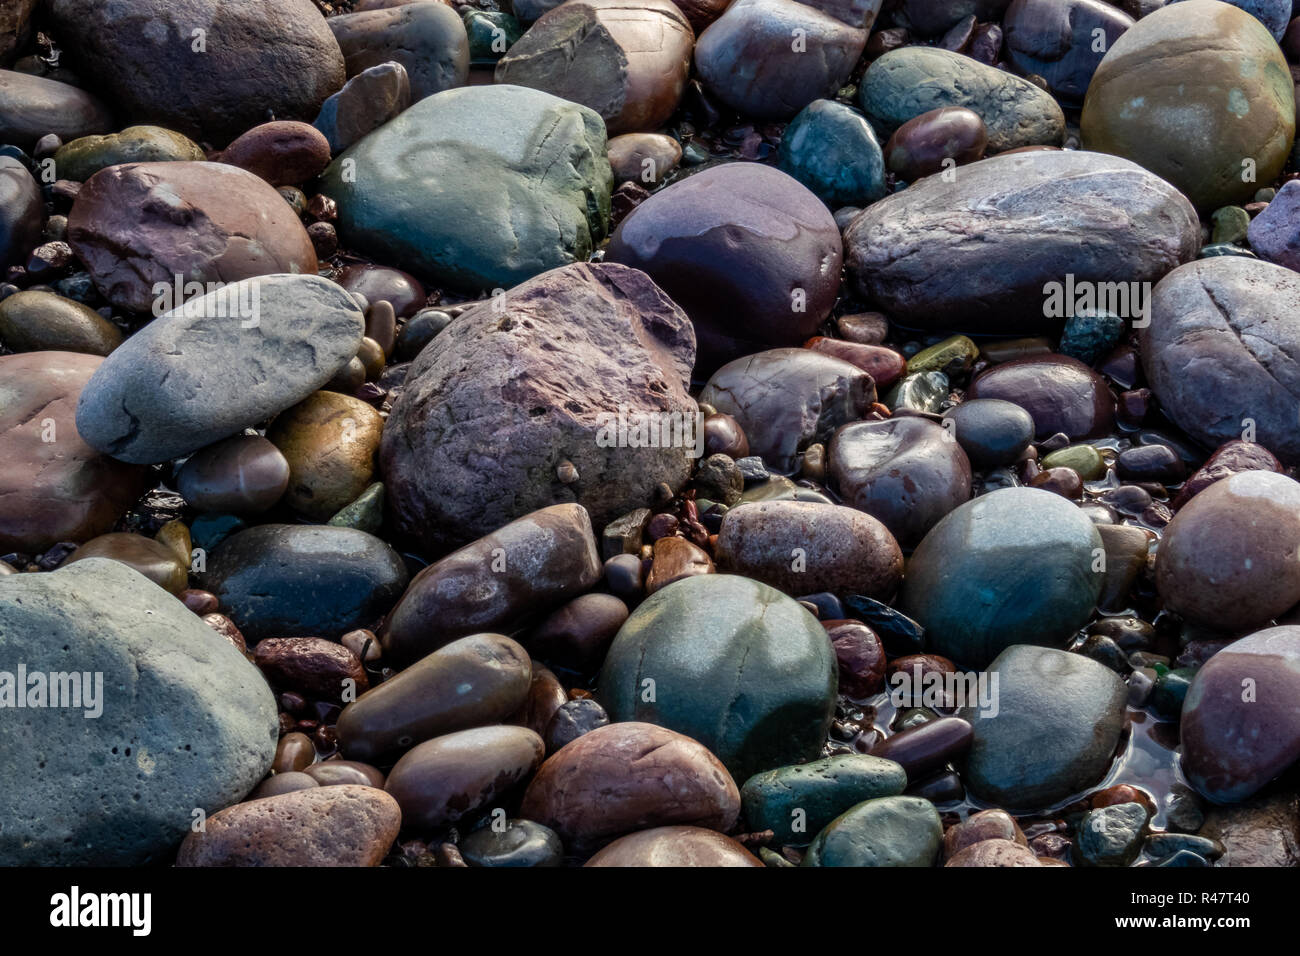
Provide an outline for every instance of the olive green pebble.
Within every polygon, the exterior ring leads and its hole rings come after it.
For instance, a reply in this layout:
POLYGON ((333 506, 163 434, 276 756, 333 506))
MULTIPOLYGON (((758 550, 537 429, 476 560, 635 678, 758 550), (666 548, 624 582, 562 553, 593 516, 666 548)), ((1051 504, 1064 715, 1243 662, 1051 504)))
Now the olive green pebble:
POLYGON ((29 290, 18 292, 0 301, 0 343, 13 352, 64 351, 106 356, 123 342, 120 330, 86 305, 48 292, 29 290))
POLYGON ((1272 187, 1265 187, 1258 190, 1253 197, 1253 201, 1258 202, 1271 202, 1276 196, 1277 190, 1272 187))
POLYGON ((1219 208, 1211 215, 1212 229, 1211 243, 1216 244, 1227 243, 1236 244, 1245 240, 1250 222, 1250 217, 1246 210, 1239 206, 1232 205, 1219 208))
POLYGON ((929 372, 942 372, 949 377, 969 370, 978 356, 980 350, 968 336, 958 335, 949 338, 918 352, 907 361, 906 371, 908 375, 929 372))
POLYGON ((1081 444, 1068 447, 1051 453, 1043 457, 1040 464, 1044 470, 1060 467, 1072 468, 1085 482, 1100 479, 1106 474, 1107 466, 1100 452, 1094 445, 1081 444))
POLYGON ((382 527, 385 490, 382 482, 375 482, 363 490, 360 495, 330 518, 327 523, 334 526, 352 528, 372 534, 378 534, 382 527))

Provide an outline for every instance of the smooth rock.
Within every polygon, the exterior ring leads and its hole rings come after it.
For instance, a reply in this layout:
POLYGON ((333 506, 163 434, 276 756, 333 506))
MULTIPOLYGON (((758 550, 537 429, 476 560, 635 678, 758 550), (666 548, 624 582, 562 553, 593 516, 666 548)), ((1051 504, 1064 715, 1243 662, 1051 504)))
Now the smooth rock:
POLYGON ((644 830, 621 837, 600 850, 585 863, 585 867, 763 867, 762 863, 740 843, 713 830, 687 826, 671 826, 644 830))
POLYGON ((867 120, 855 110, 829 99, 818 99, 804 107, 787 126, 780 142, 778 168, 798 180, 832 208, 851 205, 866 206, 886 195, 884 156, 875 134, 867 120))
POLYGON ((802 843, 819 833, 838 816, 863 801, 902 794, 907 784, 906 775, 898 764, 881 758, 857 754, 830 757, 760 773, 749 778, 741 789, 742 810, 746 827, 752 832, 773 829, 775 843, 802 843))
POLYGON ((562 865, 564 849, 558 835, 548 828, 532 821, 519 819, 507 819, 502 830, 492 825, 481 827, 464 836, 457 846, 464 859, 470 867, 557 867, 562 865))
POLYGON ((278 415, 266 434, 266 438, 280 451, 289 465, 290 480, 283 500, 296 511, 315 521, 325 521, 354 500, 372 483, 384 420, 371 405, 353 397, 330 391, 318 391, 278 415))
POLYGON ((992 838, 972 844, 951 856, 944 867, 1034 867, 1043 865, 1028 847, 1006 839, 992 838))
POLYGON ((55 171, 59 179, 83 183, 103 168, 129 163, 204 161, 206 156, 202 148, 182 134, 158 126, 131 126, 117 133, 79 137, 60 147, 54 154, 55 171))
POLYGON ((296 121, 275 121, 255 126, 234 140, 220 156, 220 161, 246 170, 275 186, 298 185, 315 178, 330 162, 330 145, 322 133, 309 124, 296 121))
POLYGON ((41 242, 44 207, 41 189, 25 166, 10 156, 0 156, 0 263, 15 264, 24 261, 30 251, 41 242))
POLYGON ((964 107, 942 107, 921 114, 902 124, 888 139, 884 152, 885 163, 896 176, 909 183, 926 176, 973 162, 981 158, 988 143, 988 132, 978 113, 964 107))
POLYGON ((404 67, 408 77, 412 103, 437 93, 465 85, 469 70, 469 42, 463 20, 449 5, 441 3, 409 3, 394 7, 339 15, 326 20, 344 56, 347 75, 352 78, 370 68, 394 61, 404 67))
POLYGON ((102 356, 109 354, 122 342, 122 334, 117 327, 83 304, 51 293, 33 290, 18 292, 0 301, 0 343, 15 352, 53 351, 76 352, 102 356))
POLYGON ((969 399, 943 413, 943 427, 951 430, 951 435, 966 454, 972 468, 981 470, 1013 464, 1034 439, 1034 421, 1031 415, 1016 403, 997 399, 969 399))
POLYGON ((189 458, 176 474, 176 488, 189 506, 204 512, 243 514, 258 514, 271 508, 280 500, 289 484, 291 467, 281 451, 265 438, 257 435, 236 435, 203 448, 189 458))
POLYGON ((310 700, 342 705, 369 690, 369 680, 357 655, 340 643, 316 637, 265 638, 256 645, 254 661, 274 689, 298 693, 310 700))
POLYGON ((974 378, 967 392, 967 399, 997 399, 1013 402, 1026 410, 1034 421, 1036 439, 1042 441, 1060 432, 1072 441, 1100 438, 1110 434, 1113 427, 1115 400, 1104 379, 1076 359, 1060 355, 1022 357, 993 367, 974 378))
POLYGON ((158 541, 136 534, 117 532, 95 537, 83 544, 66 559, 65 565, 91 558, 109 559, 125 564, 158 586, 177 596, 188 587, 188 561, 181 561, 175 553, 158 541))
POLYGON ((1076 105, 1082 102, 1097 67, 1119 37, 1135 22, 1133 18, 1112 4, 1098 0, 1012 0, 1006 11, 1002 26, 1007 57, 1022 75, 1040 75, 1046 82, 1048 89, 1065 103, 1076 105))
POLYGON ((400 62, 388 61, 365 69, 350 78, 342 88, 325 100, 313 124, 327 139, 332 154, 339 154, 368 134, 394 118, 411 105, 411 83, 406 69, 400 62))
POLYGON ((1099 596, 1104 576, 1093 569, 1102 541, 1089 518, 1071 503, 1039 489, 1009 488, 988 493, 957 508, 933 527, 910 558, 899 606, 925 628, 927 649, 972 666, 983 666, 1013 644, 1060 645, 1088 619, 1099 596))
POLYGON ((607 153, 616 182, 636 182, 647 187, 659 184, 677 167, 682 155, 682 148, 679 142, 670 136, 657 133, 628 133, 610 138, 607 153))
POLYGON ((927 800, 905 796, 887 796, 863 802, 840 815, 817 834, 803 860, 803 866, 867 867, 931 867, 938 856, 943 838, 942 823, 933 805, 927 800))
POLYGON ((113 128, 113 120, 107 105, 89 92, 56 80, 8 70, 0 70, 0 142, 30 150, 42 136, 53 133, 68 142, 87 135, 107 133, 113 128))

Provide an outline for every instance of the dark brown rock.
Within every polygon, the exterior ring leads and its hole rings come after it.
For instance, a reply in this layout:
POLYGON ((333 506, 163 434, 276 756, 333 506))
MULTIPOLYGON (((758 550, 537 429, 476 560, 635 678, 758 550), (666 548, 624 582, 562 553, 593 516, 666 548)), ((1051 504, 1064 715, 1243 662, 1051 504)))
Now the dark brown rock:
POLYGON ((1043 865, 1027 846, 1005 839, 993 838, 979 841, 968 846, 951 856, 944 865, 948 867, 1035 867, 1043 865))
POLYGON ((220 161, 249 171, 275 186, 299 185, 319 175, 330 162, 330 148, 325 136, 311 125, 295 121, 275 121, 257 126, 240 136, 221 154, 220 161))
POLYGON ((868 373, 875 383, 878 392, 886 389, 902 376, 906 368, 906 361, 901 354, 892 349, 881 346, 821 336, 816 336, 804 343, 804 347, 848 362, 868 373))
POLYGON ((322 14, 310 0, 190 0, 179 5, 171 0, 138 0, 125 9, 95 0, 54 0, 46 5, 71 66, 101 87, 131 121, 161 125, 221 146, 266 118, 312 120, 324 99, 344 84, 344 61, 322 14))
POLYGON ((656 541, 653 547, 652 563, 645 582, 645 593, 649 595, 676 581, 696 575, 714 573, 715 567, 707 552, 683 538, 670 536, 665 536, 656 541))
POLYGON ((836 655, 838 667, 838 687, 840 693, 859 700, 871 697, 882 689, 886 671, 886 655, 882 644, 877 635, 863 623, 853 620, 823 621, 836 655))
MULTIPOLYGON (((241 169, 217 163, 175 162, 126 164, 103 169, 84 184, 68 217, 68 240, 79 259, 85 264, 100 292, 115 305, 140 313, 150 312, 158 302, 157 283, 173 290, 179 274, 185 283, 231 282, 272 273, 316 273, 318 263, 309 236, 289 205, 267 182, 241 169)), ((181 303, 166 302, 168 309, 181 303)))
POLYGON ((377 866, 387 854, 403 823, 397 801, 377 788, 357 786, 337 786, 306 789, 241 803, 209 816, 204 830, 190 833, 180 847, 176 866, 377 866))
POLYGON ((102 360, 98 357, 68 352, 39 352, 0 357, 0 374, 6 396, 0 411, 0 552, 40 553, 60 541, 83 542, 107 531, 149 485, 147 469, 122 463, 96 452, 81 439, 75 427, 75 409, 80 392, 102 360))
POLYGON ((987 145, 988 135, 983 121, 977 113, 963 107, 941 107, 908 120, 892 134, 885 146, 884 155, 886 166, 900 178, 908 182, 981 159, 987 145))
POLYGON ((602 569, 589 517, 581 505, 565 504, 542 509, 526 516, 428 566, 417 575, 387 619, 380 635, 384 657, 400 664, 412 662, 456 638, 485 631, 511 632, 527 621, 590 589, 599 580, 602 569))
POLYGON ((1276 457, 1260 444, 1233 439, 1221 446, 1184 484, 1170 504, 1171 509, 1177 511, 1193 497, 1215 482, 1241 472, 1257 470, 1281 473, 1284 469, 1276 457))
POLYGON ((479 634, 457 640, 432 653, 347 705, 337 721, 340 751, 350 759, 375 763, 428 739, 459 730, 501 722, 517 711, 528 695, 532 672, 528 654, 517 642, 498 634, 479 634))
POLYGON ((290 467, 284 455, 266 437, 251 435, 237 435, 208 446, 190 457, 177 473, 176 488, 189 505, 200 511, 240 514, 256 514, 268 510, 281 499, 289 483, 290 467))
POLYGON ((254 661, 272 686, 279 689, 298 691, 311 699, 340 703, 357 698, 369 688, 369 681, 360 661, 350 650, 335 642, 315 637, 266 638, 256 645, 254 661))
POLYGON ((305 773, 323 786, 334 786, 350 784, 383 788, 385 781, 385 775, 376 768, 368 764, 344 759, 330 759, 313 764, 305 769, 305 773))
MULTIPOLYGON (((544 754, 543 740, 533 731, 521 727, 494 726, 461 731, 426 741, 406 753, 393 768, 384 787, 401 805, 403 824, 414 830, 428 830, 454 823, 465 816, 490 806, 541 765, 544 754)), ((526 819, 538 819, 525 812, 526 819)))
POLYGON ((696 406, 686 391, 694 356, 694 336, 687 317, 644 273, 611 263, 579 263, 551 271, 512 289, 507 295, 462 313, 418 355, 384 429, 380 461, 396 530, 435 554, 483 535, 528 512, 560 502, 574 502, 586 508, 597 527, 647 502, 658 483, 678 490, 688 479, 697 435, 696 406), (488 468, 483 457, 485 435, 498 451, 488 468), (561 473, 564 462, 576 469, 577 478, 561 473))
POLYGON ((161 542, 137 534, 116 532, 94 537, 81 546, 65 561, 65 565, 89 558, 107 558, 125 564, 174 595, 178 595, 188 587, 188 563, 181 560, 176 553, 161 542))
POLYGON ((409 318, 425 306, 427 297, 423 285, 414 276, 395 268, 372 264, 353 264, 345 267, 339 274, 336 281, 345 289, 351 293, 363 295, 372 306, 381 301, 389 303, 397 317, 409 318))

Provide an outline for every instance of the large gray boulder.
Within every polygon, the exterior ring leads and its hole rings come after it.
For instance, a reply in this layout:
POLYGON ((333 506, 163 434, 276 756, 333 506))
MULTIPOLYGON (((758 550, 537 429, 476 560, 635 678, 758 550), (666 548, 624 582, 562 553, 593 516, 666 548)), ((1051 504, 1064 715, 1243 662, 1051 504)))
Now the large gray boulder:
POLYGON ((0 790, 0 865, 120 866, 165 863, 196 820, 195 810, 208 816, 242 799, 267 772, 274 756, 278 733, 277 709, 272 693, 259 672, 231 644, 169 594, 123 563, 91 558, 54 572, 0 577, 0 658, 14 679, 20 663, 26 670, 28 695, 35 673, 92 674, 88 687, 100 687, 93 675, 102 675, 102 694, 92 706, 52 706, 16 708, 5 696, 7 674, 0 676, 4 746, 0 748, 0 770, 6 783, 0 790))
POLYGON ((45 6, 70 65, 81 75, 92 79, 133 123, 154 123, 221 147, 244 131, 268 119, 312 121, 324 100, 344 84, 344 59, 326 21, 311 0, 48 0, 45 6))
POLYGON ((1072 276, 1077 289, 1088 283, 1112 283, 1123 288, 1094 290, 1135 311, 1132 284, 1158 281, 1165 273, 1194 257, 1200 245, 1200 223, 1190 202, 1167 183, 1128 160, 1096 153, 1073 151, 1037 151, 990 158, 962 167, 956 176, 932 175, 870 206, 851 223, 844 236, 846 265, 857 288, 901 323, 910 326, 956 328, 983 333, 1042 332, 1060 324, 1062 316, 1053 316, 1045 287, 1072 276))
POLYGON ((540 91, 507 85, 453 89, 425 98, 341 154, 322 176, 322 191, 339 202, 339 232, 345 244, 432 281, 469 292, 511 287, 546 270, 586 259, 607 233, 612 174, 607 157, 605 127, 597 112, 540 91))
POLYGON ((100 365, 81 393, 77 413, 77 431, 90 446, 123 461, 143 464, 170 461, 256 424, 292 406, 323 386, 355 355, 364 333, 364 318, 354 299, 337 284, 316 276, 284 274, 237 282, 190 301, 154 320, 130 338, 100 365))
POLYGON ((643 272, 613 263, 577 264, 549 272, 457 317, 415 360, 385 427, 379 458, 396 531, 436 554, 491 532, 522 515, 553 504, 573 501, 586 507, 596 528, 644 503, 661 481, 678 490, 686 481, 703 437, 688 390, 696 339, 689 319, 643 272))

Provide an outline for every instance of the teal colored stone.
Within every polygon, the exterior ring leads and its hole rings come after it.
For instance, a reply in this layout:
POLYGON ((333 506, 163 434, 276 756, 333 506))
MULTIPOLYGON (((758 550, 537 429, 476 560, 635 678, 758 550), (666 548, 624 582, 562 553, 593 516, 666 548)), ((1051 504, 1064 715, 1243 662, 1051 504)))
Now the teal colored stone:
POLYGON ((903 408, 928 412, 937 412, 949 394, 949 380, 944 373, 937 371, 930 371, 916 374, 910 374, 900 380, 884 397, 883 402, 892 412, 903 408))
POLYGON ((815 100, 800 111, 786 128, 779 148, 778 167, 802 183, 833 209, 843 206, 866 206, 886 195, 884 158, 881 147, 868 121, 856 110, 831 100, 815 100))
POLYGON ((1239 206, 1226 206, 1215 210, 1211 217, 1212 227, 1211 241, 1213 244, 1228 243, 1237 244, 1245 240, 1250 222, 1250 217, 1246 210, 1239 206))
POLYGON ((1163 859, 1180 852, 1191 852, 1208 860, 1218 860, 1227 850, 1221 842, 1212 838, 1189 833, 1162 832, 1150 834, 1143 846, 1143 851, 1152 858, 1163 859))
POLYGON ((378 534, 383 525, 383 511, 385 496, 384 483, 376 482, 369 486, 354 500, 329 519, 328 524, 333 526, 353 528, 373 534, 378 534))
POLYGON ((803 866, 868 867, 929 867, 933 865, 942 845, 943 827, 937 811, 929 801, 915 797, 891 796, 863 802, 839 816, 818 833, 804 858, 803 866))
POLYGON ((246 527, 246 522, 236 515, 213 513, 202 513, 195 518, 190 527, 191 542, 193 547, 209 552, 218 546, 225 539, 246 527))
POLYGON ((1097 480, 1106 474, 1107 466, 1098 449, 1094 445, 1082 444, 1061 449, 1044 456, 1040 463, 1043 470, 1059 467, 1071 468, 1085 481, 1097 480))
POLYGON ((950 377, 969 371, 979 354, 979 349, 971 339, 963 335, 956 335, 918 352, 907 361, 906 371, 908 375, 930 372, 940 372, 950 377))
POLYGON ((1091 366, 1111 350, 1118 343, 1124 332, 1127 322, 1119 316, 1108 312, 1087 311, 1069 317, 1066 321, 1058 351, 1091 366))
POLYGON ((469 9, 464 13, 463 18, 469 42, 471 61, 473 65, 494 65, 522 35, 523 30, 518 20, 509 13, 469 9))
POLYGON ((983 712, 977 707, 964 708, 959 714, 973 725, 973 739, 967 756, 963 778, 971 792, 984 801, 1012 811, 1040 810, 1098 784, 1109 769, 1124 722, 1127 686, 1122 678, 1103 664, 1077 653, 1019 644, 1006 649, 987 669, 990 693, 996 685, 996 713, 983 712))
POLYGON ((1197 259, 1203 259, 1221 256, 1236 256, 1254 259, 1258 258, 1252 251, 1232 244, 1222 243, 1207 245, 1201 248, 1197 255, 1197 259))
POLYGON ((1181 713, 1187 692, 1196 673, 1194 669, 1186 668, 1176 668, 1161 674, 1156 682, 1149 702, 1162 717, 1177 718, 1181 713))
POLYGON ((1128 866, 1135 860, 1146 837, 1148 818, 1146 808, 1140 804, 1130 802, 1094 809, 1085 814, 1076 829, 1074 849, 1075 861, 1082 866, 1109 867, 1128 866))
POLYGON ((1104 568, 1097 570, 1096 556, 1104 553, 1099 533, 1085 514, 1065 498, 1038 488, 1005 488, 973 499, 946 515, 926 535, 908 562, 899 607, 924 627, 928 650, 974 667, 985 665, 1007 647, 1018 644, 1063 645, 1090 617, 1104 582, 1104 568))
POLYGON ((737 780, 745 780, 758 772, 816 758, 824 743, 836 702, 837 665, 824 628, 799 602, 759 582, 733 575, 711 574, 684 578, 654 593, 632 613, 613 640, 598 680, 596 695, 612 722, 637 721, 653 723, 693 737, 717 756, 737 780))
POLYGON ((864 755, 840 755, 760 773, 747 780, 741 790, 742 811, 749 831, 757 833, 771 828, 778 844, 798 844, 807 842, 838 816, 862 801, 901 794, 907 786, 907 776, 902 766, 890 760, 864 755))
POLYGON ((449 89, 422 99, 339 155, 321 177, 321 190, 339 203, 338 233, 345 245, 431 281, 469 292, 509 288, 550 269, 588 259, 608 232, 612 183, 603 119, 595 111, 540 91, 506 84, 449 89))

